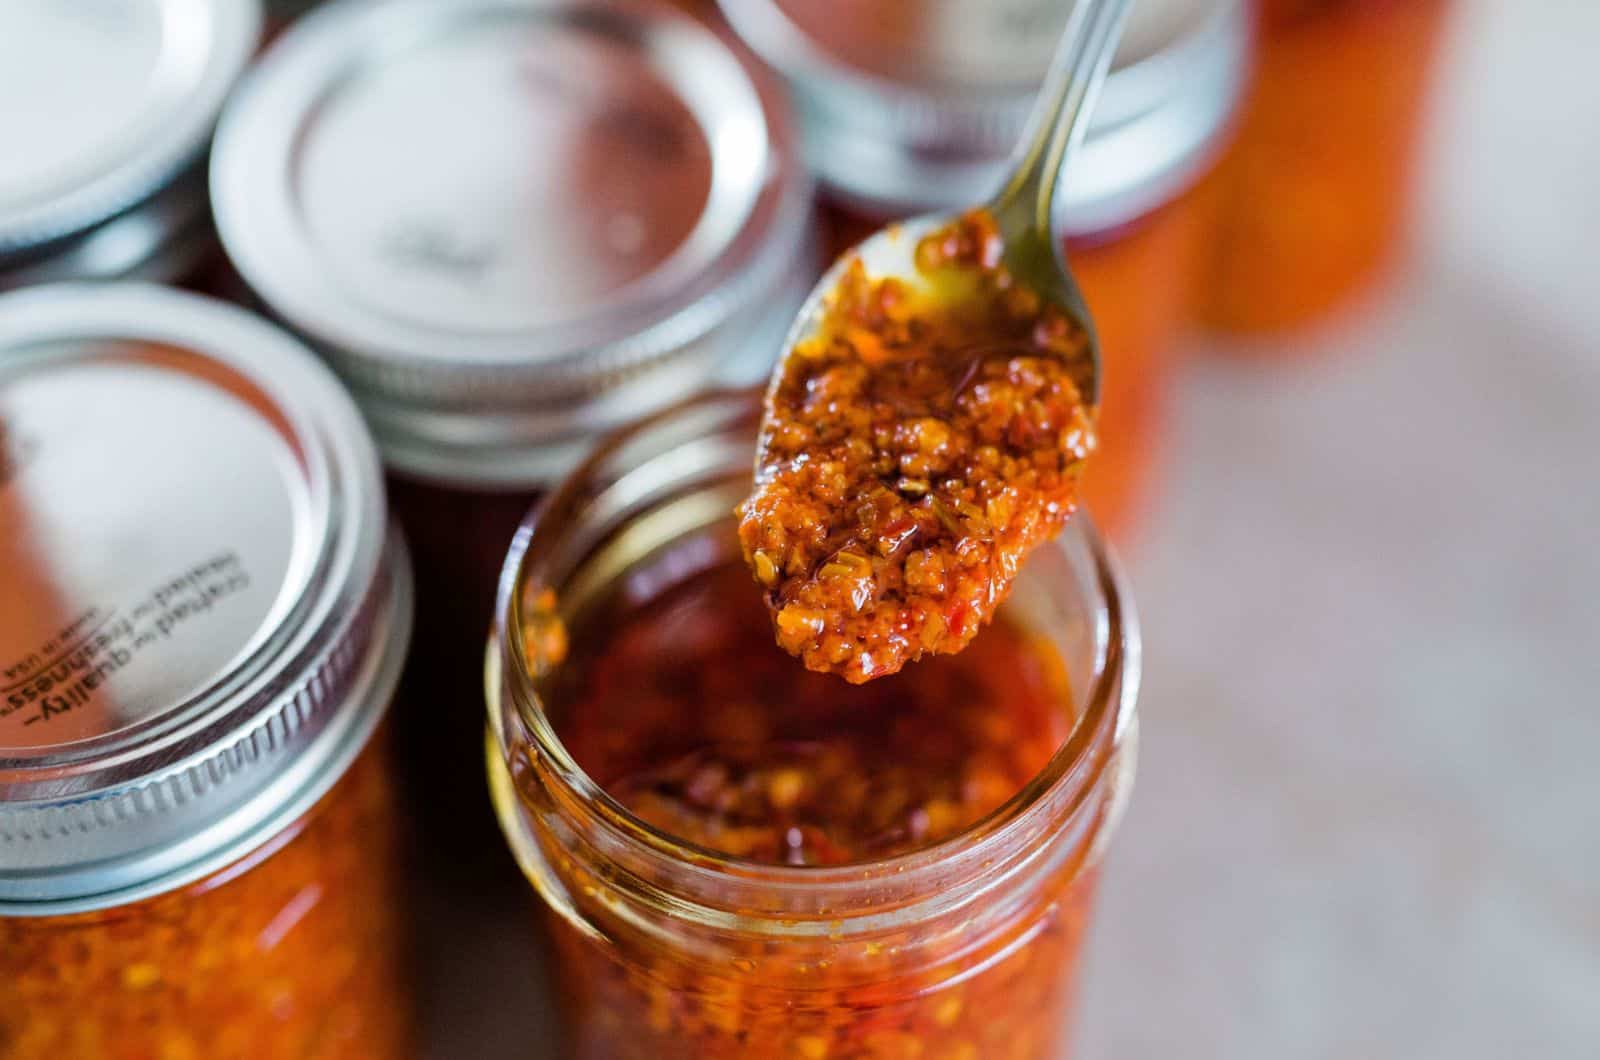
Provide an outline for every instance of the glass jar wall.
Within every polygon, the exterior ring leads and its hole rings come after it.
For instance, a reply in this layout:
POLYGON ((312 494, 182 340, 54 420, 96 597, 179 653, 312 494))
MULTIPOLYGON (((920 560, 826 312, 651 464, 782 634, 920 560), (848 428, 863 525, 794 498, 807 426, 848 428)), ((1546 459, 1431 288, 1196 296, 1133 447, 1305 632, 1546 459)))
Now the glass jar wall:
POLYGON ((1131 782, 1138 651, 1134 623, 1109 559, 1084 521, 1034 556, 998 622, 963 652, 857 688, 805 671, 773 646, 756 588, 739 565, 730 511, 749 486, 758 407, 753 393, 706 396, 614 438, 530 516, 510 556, 488 676, 490 784, 511 849, 548 904, 567 1016, 566 1054, 579 1057, 890 1056, 1013 1056, 1023 1060, 1058 1056, 1099 859, 1131 782))
POLYGON ((396 913, 404 905, 388 746, 381 739, 368 748, 314 810, 239 861, 193 883, 151 898, 100 910, 51 916, 0 916, 0 976, 7 982, 7 1003, 0 1011, 0 1055, 9 1060, 58 1060, 63 1057, 204 1057, 403 1058, 412 1055, 406 946, 396 913))
POLYGON ((1217 226, 1204 259, 1197 311, 1201 320, 1217 330, 1246 334, 1287 330, 1317 322, 1368 289, 1403 243, 1409 225, 1420 134, 1452 0, 1262 0, 1258 67, 1241 118, 1239 137, 1210 182, 1217 226))

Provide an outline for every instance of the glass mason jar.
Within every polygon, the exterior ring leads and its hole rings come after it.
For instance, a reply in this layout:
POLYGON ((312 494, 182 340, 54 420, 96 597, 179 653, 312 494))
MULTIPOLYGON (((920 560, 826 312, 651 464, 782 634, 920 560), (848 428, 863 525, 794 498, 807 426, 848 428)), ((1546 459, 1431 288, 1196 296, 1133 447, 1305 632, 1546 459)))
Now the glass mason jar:
MULTIPOLYGON (((612 437, 528 518, 507 561, 486 675, 489 708, 488 767, 500 823, 521 867, 548 904, 570 1038, 564 1055, 586 1058, 855 1057, 1049 1057, 1057 1055, 1101 855, 1130 788, 1135 753, 1138 640, 1131 606, 1111 560, 1085 518, 1031 558, 1002 614, 1056 653, 1072 690, 1066 735, 1040 772, 993 811, 945 840, 894 856, 829 866, 768 864, 717 853, 644 823, 588 774, 558 732, 567 659, 584 652, 584 637, 608 635, 583 623, 582 611, 606 597, 642 602, 662 576, 681 576, 734 550, 731 512, 749 487, 759 408, 750 392, 723 392, 702 397, 612 437)), ((698 712, 737 707, 741 657, 733 650, 728 701, 689 704, 698 712)))
POLYGON ((816 275, 810 228, 810 191, 780 87, 752 59, 682 12, 656 2, 601 7, 577 0, 394 1, 322 3, 293 23, 268 51, 224 113, 213 158, 212 191, 225 250, 256 297, 325 356, 352 389, 380 444, 418 573, 419 648, 406 678, 407 701, 425 705, 398 725, 408 772, 427 781, 429 800, 416 808, 445 865, 474 871, 479 856, 500 850, 477 777, 479 726, 475 709, 483 634, 505 545, 537 492, 570 468, 601 433, 681 399, 719 376, 763 373, 782 342, 765 331, 793 314, 816 275))
POLYGON ((410 575, 398 538, 388 531, 378 459, 356 410, 331 375, 296 341, 239 309, 197 296, 144 285, 51 285, 0 296, 0 661, 0 981, 0 1054, 8 1060, 101 1057, 403 1058, 411 1054, 407 927, 390 759, 380 733, 410 636, 410 575))
POLYGON ((245 69, 257 44, 262 18, 260 0, 202 0, 198 3, 12 4, 0 11, 0 98, 10 102, 0 153, 0 291, 55 281, 135 279, 167 282, 199 278, 203 266, 220 256, 207 200, 206 159, 213 128, 226 96, 245 69))
POLYGON ((1344 306, 1370 286, 1401 246, 1409 224, 1421 130, 1452 0, 1260 0, 1260 56, 1235 143, 1208 184, 1217 224, 1202 265, 1197 314, 1205 324, 1220 331, 1244 334, 1289 330, 1313 323, 1344 306))
MULTIPOLYGON (((1246 79, 1251 32, 1245 0, 1139 0, 1083 143, 1063 183, 1057 226, 1102 340, 1105 390, 1100 450, 1084 490, 1101 526, 1115 536, 1132 523, 1160 437, 1161 408, 1174 342, 1187 324, 1206 227, 1203 200, 1193 192, 1225 146, 1246 79)), ((985 202, 997 190, 1071 5, 1043 0, 722 0, 727 18, 747 40, 785 75, 797 99, 808 161, 832 203, 833 250, 842 252, 889 218, 985 202)))

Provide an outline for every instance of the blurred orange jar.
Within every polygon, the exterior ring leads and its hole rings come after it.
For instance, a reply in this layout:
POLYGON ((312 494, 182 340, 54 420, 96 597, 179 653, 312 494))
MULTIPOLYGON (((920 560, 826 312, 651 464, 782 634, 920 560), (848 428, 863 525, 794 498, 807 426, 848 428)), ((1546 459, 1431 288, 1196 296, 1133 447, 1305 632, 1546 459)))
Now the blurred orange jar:
POLYGON ((588 1060, 720 1060, 727 1057, 1053 1059, 1061 1050, 1099 862, 1133 778, 1138 648, 1135 626, 1112 563, 1085 521, 1033 555, 1002 615, 966 649, 858 687, 805 671, 772 643, 759 590, 740 561, 732 507, 749 490, 758 411, 753 393, 712 394, 616 437, 533 514, 510 557, 488 681, 490 779, 502 827, 523 869, 549 905, 569 1039, 561 1055, 588 1060))
POLYGON ((195 296, 139 285, 41 287, 0 297, 0 686, 0 1058, 13 1060, 297 1057, 315 1060, 398 1060, 411 1055, 405 913, 390 760, 379 737, 410 634, 409 568, 387 522, 377 456, 355 408, 332 377, 299 343, 241 310, 195 296))
MULTIPOLYGON (((1057 222, 1100 334, 1105 359, 1100 449, 1085 478, 1085 497, 1100 523, 1116 536, 1133 514, 1159 435, 1159 413, 1172 343, 1186 322, 1204 226, 1191 191, 1223 149, 1245 83, 1250 25, 1244 0, 1139 0, 1083 145, 1067 169, 1057 222)), ((722 0, 727 20, 786 77, 796 99, 809 163, 834 205, 834 251, 840 251, 888 217, 967 207, 987 200, 998 188, 1071 5, 1045 0, 722 0)))
POLYGON ((1316 322, 1368 289, 1402 243, 1409 222, 1421 128, 1452 0, 1261 0, 1259 63, 1235 143, 1211 181, 1218 228, 1209 241, 1197 311, 1204 323, 1220 331, 1246 333, 1286 330, 1316 322))

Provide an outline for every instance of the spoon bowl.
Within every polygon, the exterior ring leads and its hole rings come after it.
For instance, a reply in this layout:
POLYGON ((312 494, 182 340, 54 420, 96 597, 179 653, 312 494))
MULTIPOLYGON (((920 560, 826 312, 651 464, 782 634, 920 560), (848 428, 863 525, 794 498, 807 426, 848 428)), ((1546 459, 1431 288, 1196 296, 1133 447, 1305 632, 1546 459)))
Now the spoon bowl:
MULTIPOLYGON (((938 212, 900 221, 879 230, 835 261, 808 294, 784 342, 787 352, 816 336, 826 320, 830 297, 853 262, 859 260, 868 275, 875 279, 894 277, 918 296, 931 289, 929 278, 916 267, 915 256, 918 245, 926 236, 947 229, 960 219, 961 212, 938 212)), ((1009 272, 1048 303, 1056 306, 1086 331, 1086 358, 1078 363, 1073 380, 1089 406, 1098 404, 1099 346, 1093 323, 1074 278, 1054 259, 1044 257, 1037 246, 1014 238, 1001 229, 1006 248, 1002 261, 1009 272)))
MULTIPOLYGON (((1072 375, 1085 404, 1097 409, 1100 395, 1100 351, 1093 321, 1077 284, 1062 258, 1052 225, 1054 201, 1062 168, 1082 139, 1133 0, 1078 0, 1069 18, 1008 177, 999 193, 985 206, 995 219, 1004 246, 1002 263, 1015 279, 1077 322, 1086 335, 1086 356, 1074 365, 1072 375)), ((818 333, 825 319, 830 297, 853 260, 859 259, 873 279, 895 278, 916 292, 926 287, 926 279, 915 264, 915 251, 922 238, 957 221, 960 212, 930 214, 888 225, 845 254, 824 274, 806 300, 786 338, 785 355, 773 372, 774 387, 782 376, 793 349, 818 333)))

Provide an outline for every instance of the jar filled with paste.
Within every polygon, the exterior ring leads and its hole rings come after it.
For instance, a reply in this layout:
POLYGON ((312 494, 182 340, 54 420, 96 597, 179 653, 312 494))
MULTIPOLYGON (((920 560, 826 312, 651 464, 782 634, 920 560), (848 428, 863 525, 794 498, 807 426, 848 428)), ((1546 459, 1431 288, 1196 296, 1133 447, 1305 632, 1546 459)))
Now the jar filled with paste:
POLYGON ((382 732, 409 638, 412 605, 408 561, 387 519, 377 453, 344 391, 299 342, 240 310, 199 296, 136 284, 45 286, 0 297, 0 669, 0 980, 0 1054, 11 1060, 99 1057, 403 1058, 412 1054, 406 920, 391 759, 382 732))
POLYGON ((1034 554, 999 616, 964 650, 858 686, 808 671, 774 644, 760 590, 740 559, 733 508, 748 491, 760 407, 750 392, 719 392, 614 436, 528 519, 509 557, 487 676, 490 783, 507 842, 547 906, 567 1035, 560 1055, 607 1060, 744 1057, 1057 1057, 1062 1049, 1101 856, 1132 783, 1138 664, 1137 627, 1113 562, 1084 518, 1034 554))

